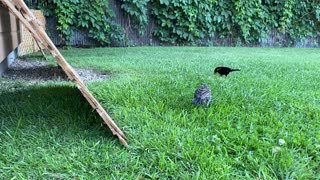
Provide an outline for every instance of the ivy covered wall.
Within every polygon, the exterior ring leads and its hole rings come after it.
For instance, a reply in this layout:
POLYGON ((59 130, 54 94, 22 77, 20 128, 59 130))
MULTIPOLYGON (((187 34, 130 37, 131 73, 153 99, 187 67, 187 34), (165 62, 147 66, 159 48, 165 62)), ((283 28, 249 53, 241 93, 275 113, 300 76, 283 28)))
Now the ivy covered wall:
POLYGON ((74 38, 74 32, 80 31, 83 32, 98 45, 106 46, 115 45, 121 46, 140 45, 195 45, 214 46, 218 45, 239 46, 300 46, 317 47, 320 42, 320 0, 89 0, 52 0, 46 1, 38 0, 35 5, 33 0, 26 1, 31 6, 42 9, 45 14, 50 17, 56 17, 56 28, 64 43, 74 45, 70 40, 74 38))

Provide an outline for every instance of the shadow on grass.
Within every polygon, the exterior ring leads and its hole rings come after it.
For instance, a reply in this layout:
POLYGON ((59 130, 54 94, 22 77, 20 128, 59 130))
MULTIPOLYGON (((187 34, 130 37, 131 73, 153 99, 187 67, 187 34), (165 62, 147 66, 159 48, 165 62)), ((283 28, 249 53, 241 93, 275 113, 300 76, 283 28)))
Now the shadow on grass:
POLYGON ((65 85, 59 85, 47 86, 40 86, 27 89, 17 90, 13 92, 8 92, 10 91, 0 93, 0 131, 19 132, 21 135, 31 133, 29 132, 35 133, 38 137, 51 135, 57 137, 62 136, 66 138, 74 138, 75 136, 81 139, 104 137, 111 139, 115 139, 109 129, 101 126, 102 120, 98 114, 94 111, 82 95, 76 88, 65 85))

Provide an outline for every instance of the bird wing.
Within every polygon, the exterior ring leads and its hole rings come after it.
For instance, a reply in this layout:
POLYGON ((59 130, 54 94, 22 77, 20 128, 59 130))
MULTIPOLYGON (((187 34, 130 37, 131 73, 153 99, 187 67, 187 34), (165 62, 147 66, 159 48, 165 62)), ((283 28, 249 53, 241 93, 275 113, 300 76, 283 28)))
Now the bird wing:
POLYGON ((203 99, 209 96, 211 96, 211 92, 210 88, 206 85, 203 85, 199 87, 196 91, 194 97, 197 98, 203 99))

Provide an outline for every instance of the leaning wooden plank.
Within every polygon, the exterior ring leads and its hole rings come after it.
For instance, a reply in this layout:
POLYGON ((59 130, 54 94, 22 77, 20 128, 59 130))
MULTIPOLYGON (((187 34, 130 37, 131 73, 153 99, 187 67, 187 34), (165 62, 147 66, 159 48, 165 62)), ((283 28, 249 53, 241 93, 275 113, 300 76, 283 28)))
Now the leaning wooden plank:
POLYGON ((43 48, 42 48, 37 40, 35 40, 34 36, 33 38, 35 42, 36 42, 37 46, 42 54, 46 61, 48 61, 48 59, 43 50, 43 48))
POLYGON ((98 113, 111 130, 119 139, 126 147, 127 145, 126 138, 122 131, 118 127, 104 109, 99 103, 93 96, 84 84, 80 77, 73 68, 69 65, 42 28, 37 23, 36 19, 26 5, 22 0, 16 0, 14 5, 18 6, 24 15, 23 17, 18 10, 7 0, 0 0, 0 1, 4 3, 7 7, 25 26, 34 36, 34 38, 44 46, 53 56, 57 62, 62 68, 69 78, 75 83, 77 87, 87 100, 89 103, 98 113))

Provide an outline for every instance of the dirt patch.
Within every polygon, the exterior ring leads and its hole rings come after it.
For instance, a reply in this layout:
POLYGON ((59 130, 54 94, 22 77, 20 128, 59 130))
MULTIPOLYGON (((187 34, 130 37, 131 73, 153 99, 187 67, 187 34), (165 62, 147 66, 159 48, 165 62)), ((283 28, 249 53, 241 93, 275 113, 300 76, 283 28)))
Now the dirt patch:
MULTIPOLYGON (((62 68, 56 65, 50 64, 48 62, 42 61, 28 61, 17 59, 8 69, 3 75, 3 77, 12 80, 22 80, 31 82, 35 82, 58 81, 67 81, 69 80, 67 76, 62 69, 62 68)), ((93 70, 87 69, 76 69, 75 67, 75 70, 79 75, 85 83, 86 82, 97 81, 106 79, 110 76, 108 74, 100 73, 93 70)))

